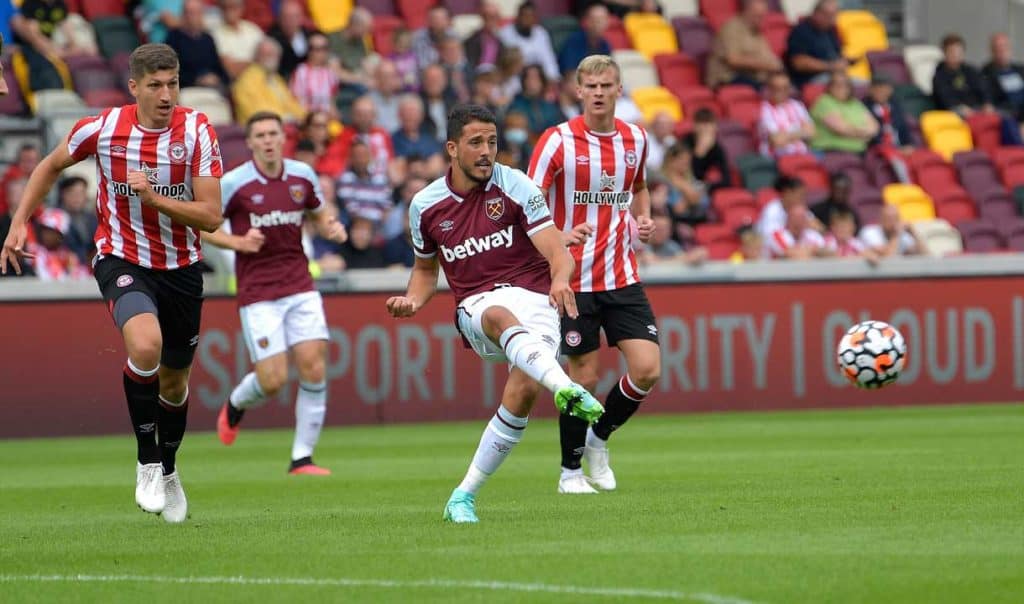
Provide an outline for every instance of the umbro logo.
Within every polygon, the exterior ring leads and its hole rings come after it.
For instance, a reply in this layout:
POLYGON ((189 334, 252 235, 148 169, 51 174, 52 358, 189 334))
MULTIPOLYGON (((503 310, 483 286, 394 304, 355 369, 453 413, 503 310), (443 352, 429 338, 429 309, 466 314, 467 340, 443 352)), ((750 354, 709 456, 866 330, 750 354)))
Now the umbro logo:
POLYGON ((534 351, 527 357, 526 364, 531 366, 534 362, 541 354, 539 351, 534 351))
POLYGON ((647 325, 647 329, 652 336, 656 336, 658 334, 658 330, 656 326, 652 324, 653 325, 647 325))
POLYGON ((579 164, 584 165, 588 165, 590 160, 589 156, 587 155, 581 154, 576 157, 576 162, 579 164))
POLYGON ((138 426, 138 431, 141 433, 150 433, 154 431, 156 427, 156 423, 146 423, 138 426))
POLYGON ((199 339, 199 335, 197 334, 190 339, 189 344, 190 347, 194 347, 198 345, 199 339))
POLYGON ((455 225, 454 221, 449 219, 450 220, 445 220, 440 223, 439 224, 440 229, 445 232, 449 231, 453 229, 455 225))

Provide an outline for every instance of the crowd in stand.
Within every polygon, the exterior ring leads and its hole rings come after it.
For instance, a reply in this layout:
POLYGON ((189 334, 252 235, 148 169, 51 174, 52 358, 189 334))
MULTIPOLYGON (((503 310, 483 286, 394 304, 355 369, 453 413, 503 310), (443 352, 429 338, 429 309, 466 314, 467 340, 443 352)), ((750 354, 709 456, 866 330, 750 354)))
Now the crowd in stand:
MULTIPOLYGON (((139 40, 166 42, 180 55, 182 88, 209 88, 229 103, 230 123, 217 124, 227 169, 248 158, 239 128, 255 111, 277 111, 288 124, 287 155, 314 166, 325 194, 349 228, 350 240, 342 246, 310 236, 306 250, 324 272, 412 265, 406 214, 412 196, 447 169, 446 115, 453 103, 470 101, 488 106, 499 116, 499 162, 526 170, 534 145, 545 129, 579 114, 574 68, 584 56, 623 48, 622 24, 636 15, 662 15, 672 0, 619 0, 563 2, 577 21, 551 20, 550 8, 525 0, 511 16, 502 13, 502 3, 423 0, 416 14, 396 18, 379 7, 393 2, 269 0, 141 0, 119 15, 130 18, 139 40), (473 5, 479 26, 467 31, 448 7, 473 5)), ((617 105, 618 118, 645 125, 651 138, 648 166, 656 237, 637 251, 643 264, 697 265, 710 259, 754 260, 857 256, 873 264, 890 255, 928 253, 928 247, 897 204, 876 202, 886 184, 918 184, 923 125, 900 104, 894 80, 880 70, 863 80, 852 67, 865 57, 846 55, 836 26, 840 2, 821 0, 805 18, 786 24, 784 37, 769 37, 767 24, 779 22, 778 1, 744 0, 736 12, 707 27, 715 34, 703 57, 677 52, 680 61, 698 63, 701 80, 678 91, 662 78, 682 116, 646 105, 624 68, 625 93, 617 105)), ((8 83, 18 88, 30 113, 34 92, 57 88, 81 91, 73 67, 84 59, 108 54, 80 16, 102 5, 59 0, 23 0, 19 10, 0 0, 0 31, 17 51, 4 53, 8 83)), ((967 120, 989 114, 998 122, 998 148, 1020 146, 1024 111, 1024 69, 1011 60, 1010 38, 1000 33, 992 38, 992 60, 980 71, 964 62, 964 40, 952 34, 942 41, 943 61, 935 68, 932 103, 967 120)), ((52 280, 88 274, 95 194, 81 177, 68 177, 59 186, 59 204, 38 215, 35 246, 44 251, 33 273, 52 280)), ((25 145, 0 178, 0 237, 4 236, 27 177, 40 158, 37 146, 25 145)), ((679 26, 678 47, 687 46, 679 26)))

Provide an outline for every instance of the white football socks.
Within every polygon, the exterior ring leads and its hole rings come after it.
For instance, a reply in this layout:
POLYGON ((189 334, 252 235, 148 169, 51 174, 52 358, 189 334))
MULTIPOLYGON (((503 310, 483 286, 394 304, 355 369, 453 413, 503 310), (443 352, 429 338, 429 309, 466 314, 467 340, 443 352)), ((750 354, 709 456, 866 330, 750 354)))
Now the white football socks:
POLYGON ((542 339, 521 325, 516 325, 505 330, 499 338, 499 343, 504 350, 506 356, 511 364, 525 373, 550 391, 555 392, 572 384, 571 380, 560 365, 556 351, 542 339))
POLYGON ((517 417, 500 405, 497 411, 484 431, 477 449, 466 475, 458 488, 463 491, 475 494, 491 474, 495 472, 521 438, 528 421, 528 417, 517 417))
POLYGON ((244 409, 258 405, 264 401, 266 396, 260 387, 258 379, 254 372, 247 373, 230 394, 229 401, 231 405, 237 409, 244 409))
POLYGON ((585 443, 586 447, 594 449, 602 449, 606 448, 607 441, 602 439, 595 434, 592 427, 588 427, 586 435, 586 439, 585 443))
POLYGON ((296 403, 296 427, 291 456, 292 461, 307 457, 311 457, 320 435, 323 426, 326 410, 327 386, 325 380, 317 383, 300 382, 296 403))

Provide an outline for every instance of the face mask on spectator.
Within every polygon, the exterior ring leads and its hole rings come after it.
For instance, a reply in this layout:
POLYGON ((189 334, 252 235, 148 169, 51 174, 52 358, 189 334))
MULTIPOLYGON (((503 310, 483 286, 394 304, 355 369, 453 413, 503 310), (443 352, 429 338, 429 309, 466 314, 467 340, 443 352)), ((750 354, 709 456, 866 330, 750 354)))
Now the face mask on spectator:
POLYGON ((520 145, 526 143, 528 136, 527 130, 522 129, 510 129, 506 131, 506 139, 509 144, 520 145))

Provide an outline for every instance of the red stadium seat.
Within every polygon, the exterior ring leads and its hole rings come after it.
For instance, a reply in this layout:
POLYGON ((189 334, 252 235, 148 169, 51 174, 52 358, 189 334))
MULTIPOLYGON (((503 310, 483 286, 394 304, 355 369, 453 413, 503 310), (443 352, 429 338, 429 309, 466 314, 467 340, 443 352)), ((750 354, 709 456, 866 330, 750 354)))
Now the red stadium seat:
POLYGON ((734 230, 725 224, 717 223, 700 224, 695 229, 697 243, 708 249, 710 258, 714 260, 726 260, 738 249, 739 243, 734 230))
POLYGON ((1005 165, 1012 163, 1017 163, 1017 160, 1024 159, 1024 148, 1015 146, 1000 146, 990 151, 993 163, 1000 169, 1005 165))
POLYGON ((930 194, 934 191, 939 191, 947 189, 951 187, 957 188, 961 188, 957 174, 955 170, 951 165, 943 163, 944 164, 927 164, 913 171, 913 181, 930 194))
POLYGON ((886 185, 896 183, 898 179, 890 163, 885 159, 875 153, 868 153, 865 157, 865 167, 870 175, 875 187, 882 188, 886 185))
POLYGON ((801 99, 808 110, 810 111, 817 100, 825 91, 826 84, 809 83, 804 85, 801 91, 801 99))
POLYGON ((977 203, 980 217, 992 220, 997 223, 1003 220, 1016 218, 1019 217, 1016 205, 1008 193, 1000 186, 999 187, 986 190, 975 196, 977 203))
POLYGON ((731 209, 739 207, 745 207, 754 210, 755 215, 759 208, 753 195, 745 189, 736 187, 724 187, 716 190, 712 195, 712 206, 718 213, 723 215, 731 209))
POLYGON ((610 16, 609 25, 604 36, 613 50, 628 50, 633 48, 632 42, 621 21, 622 20, 610 16))
POLYGON ((679 100, 683 107, 684 115, 688 116, 692 118, 695 112, 703 107, 709 109, 714 113, 716 117, 721 117, 722 110, 717 101, 714 92, 707 88, 702 86, 687 87, 674 89, 672 91, 679 100))
POLYGON ((1003 240, 994 224, 987 220, 978 220, 961 223, 957 225, 963 239, 965 251, 973 253, 986 253, 998 251, 1003 248, 1003 240))
POLYGON ((877 223, 885 203, 880 192, 876 189, 867 189, 851 192, 850 204, 855 210, 862 223, 867 224, 877 223))
POLYGON ((1024 251, 1024 218, 1015 218, 1001 221, 996 227, 1002 237, 1007 248, 1016 252, 1024 251))
POLYGON ((714 40, 714 33, 706 20, 701 17, 677 17, 672 20, 672 24, 675 31, 681 52, 693 58, 703 74, 704 68, 714 40))
MULTIPOLYGON (((366 9, 371 12, 374 16, 396 16, 395 2, 392 0, 357 0, 356 5, 366 9)), ((306 2, 301 3, 304 7, 306 2)))
POLYGON ((682 53, 655 55, 654 63, 661 84, 679 97, 679 91, 693 87, 702 87, 701 70, 693 59, 682 53))
POLYGON ((763 209, 768 203, 780 197, 779 194, 774 188, 769 187, 765 187, 758 190, 756 196, 756 201, 759 209, 763 209))
POLYGON ((762 100, 759 94, 749 86, 739 85, 724 85, 717 90, 717 98, 725 113, 729 118, 742 124, 752 130, 759 120, 762 100))
POLYGON ((959 187, 948 189, 931 194, 936 210, 936 217, 945 220, 954 226, 962 222, 977 219, 978 215, 977 208, 968 193, 959 187))
POLYGON ((123 17, 128 15, 127 6, 124 0, 86 0, 81 3, 81 14, 88 21, 92 21, 98 18, 109 17, 123 17))
POLYGON ((761 31, 775 54, 781 58, 785 54, 791 27, 784 14, 772 12, 766 15, 761 25, 761 31))
POLYGON ((736 206, 730 208, 722 214, 721 221, 730 229, 735 230, 741 227, 754 224, 757 220, 759 213, 758 208, 746 206, 736 206))
POLYGON ((905 62, 902 52, 889 50, 867 52, 867 57, 871 70, 872 75, 881 75, 886 77, 892 82, 894 86, 913 84, 912 76, 905 62))
POLYGON ((480 0, 442 0, 441 4, 447 8, 452 15, 471 14, 479 14, 480 8, 480 0))
POLYGON ((807 154, 795 154, 777 158, 779 173, 799 178, 803 181, 806 187, 811 190, 827 191, 830 186, 830 176, 814 155, 807 154))
POLYGON ((371 38, 374 49, 376 53, 386 56, 390 54, 393 50, 393 39, 394 31, 405 26, 403 20, 398 17, 386 15, 374 15, 371 34, 371 38))
POLYGON ((1002 122, 1001 117, 997 114, 993 113, 975 113, 965 120, 971 132, 975 148, 990 152, 1001 146, 1002 136, 1001 132, 1002 122))
POLYGON ((718 124, 718 140, 730 161, 733 159, 756 151, 756 144, 750 130, 742 124, 728 119, 721 119, 718 124))
POLYGON ((700 13, 708 22, 711 27, 716 31, 720 29, 724 23, 737 14, 740 10, 740 4, 739 0, 700 0, 700 13))
POLYGON ((119 88, 115 87, 91 89, 81 94, 83 100, 88 107, 99 108, 116 107, 132 103, 133 101, 132 97, 119 88))
POLYGON ((534 4, 536 9, 537 14, 540 19, 568 15, 572 13, 571 0, 543 0, 534 4))
POLYGON ((411 30, 418 29, 426 27, 427 21, 427 12, 437 4, 437 0, 395 0, 397 10, 406 22, 406 27, 411 30))

